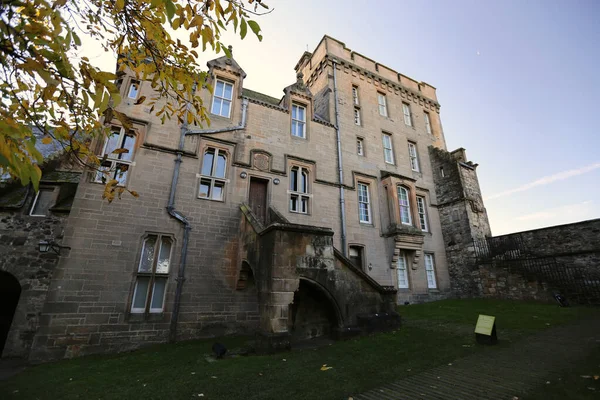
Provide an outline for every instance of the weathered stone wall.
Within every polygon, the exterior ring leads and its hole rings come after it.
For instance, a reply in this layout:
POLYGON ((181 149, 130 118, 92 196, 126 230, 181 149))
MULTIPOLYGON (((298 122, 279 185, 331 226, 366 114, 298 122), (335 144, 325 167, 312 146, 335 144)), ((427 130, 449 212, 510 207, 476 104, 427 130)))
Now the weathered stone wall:
POLYGON ((42 311, 45 306, 47 291, 59 257, 54 252, 40 253, 39 248, 39 240, 56 240, 61 238, 66 216, 59 214, 54 214, 48 217, 30 217, 28 213, 35 194, 31 193, 22 209, 10 211, 2 211, 0 215, 0 270, 10 273, 18 280, 22 290, 3 353, 1 357, 14 357, 27 358, 35 335, 44 318, 42 311))
POLYGON ((554 257, 558 262, 566 267, 579 267, 588 268, 592 271, 600 272, 600 218, 576 223, 561 225, 504 235, 497 237, 502 239, 519 236, 523 244, 522 252, 525 257, 554 257))
POLYGON ((527 279, 523 274, 512 271, 510 267, 505 265, 481 264, 476 267, 471 273, 471 278, 476 291, 473 293, 462 293, 466 297, 483 297, 498 298, 516 300, 522 300, 543 301, 548 302, 553 301, 552 295, 549 290, 546 284, 535 279, 527 279))
POLYGON ((585 279, 588 285, 596 285, 596 290, 590 286, 586 289, 600 294, 600 219, 556 226, 515 233, 491 238, 494 243, 513 243, 509 257, 514 259, 503 260, 499 258, 508 254, 491 254, 489 260, 477 262, 473 254, 462 252, 453 260, 462 260, 454 270, 453 288, 455 295, 462 297, 491 297, 526 300, 552 301, 552 291, 558 291, 567 296, 572 295, 571 301, 593 301, 594 294, 580 292, 585 279), (581 287, 574 290, 579 294, 571 292, 573 285, 581 287), (567 273, 567 269, 577 270, 577 273, 567 273))

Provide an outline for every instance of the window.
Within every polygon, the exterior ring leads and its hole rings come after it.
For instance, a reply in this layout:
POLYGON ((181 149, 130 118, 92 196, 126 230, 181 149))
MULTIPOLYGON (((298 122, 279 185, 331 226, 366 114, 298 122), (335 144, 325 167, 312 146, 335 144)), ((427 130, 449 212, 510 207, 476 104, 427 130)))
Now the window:
POLYGON ((308 213, 308 205, 309 201, 308 190, 308 173, 307 169, 300 167, 292 167, 290 177, 290 211, 298 213, 308 213))
POLYGON ((426 132, 429 134, 432 134, 432 130, 431 125, 430 116, 428 112, 425 112, 424 115, 424 119, 426 128, 426 132))
POLYGON ((404 289, 409 288, 407 265, 406 257, 405 252, 401 251, 397 261, 398 288, 404 289))
POLYGON ((214 93, 211 114, 222 116, 228 118, 230 117, 232 98, 233 100, 233 85, 232 83, 217 79, 216 84, 214 88, 214 93))
POLYGON ((349 258, 353 265, 362 270, 364 270, 364 249, 362 246, 354 245, 350 245, 349 248, 349 258))
POLYGON ((139 94, 140 84, 140 82, 136 80, 131 80, 129 85, 128 92, 128 98, 133 99, 137 99, 139 94))
POLYGON ((198 197, 212 200, 223 201, 224 199, 224 192, 226 181, 227 154, 224 150, 208 147, 204 153, 200 180, 199 193, 198 197))
POLYGON ((390 164, 394 164, 394 156, 393 152, 391 135, 387 134, 384 133, 382 137, 383 141, 384 154, 384 158, 385 162, 390 164))
POLYGON ((420 227, 422 231, 428 231, 427 220, 426 211, 426 207, 425 198, 420 196, 416 196, 417 204, 417 208, 418 210, 420 227))
POLYGON ((164 306, 164 301, 170 264, 171 253, 173 242, 171 237, 153 234, 146 237, 143 243, 140 261, 138 267, 131 309, 131 313, 162 313, 164 306))
POLYGON ((427 279, 427 284, 429 289, 436 289, 437 287, 436 279, 435 274, 434 259, 433 254, 425 253, 424 257, 425 263, 425 267, 427 279))
POLYGON ((402 103, 403 109, 404 119, 405 125, 410 126, 412 126, 411 114, 410 107, 408 104, 404 103, 402 103))
POLYGON ((386 95, 381 93, 378 93, 378 106, 380 115, 386 117, 388 116, 386 99, 386 95))
POLYGON ((401 222, 402 224, 411 225, 412 223, 410 210, 409 193, 408 189, 402 186, 398 186, 398 194, 400 214, 401 222))
POLYGON ((364 144, 364 139, 362 138, 357 138, 357 154, 361 156, 363 156, 365 155, 364 144))
POLYGON ((353 86, 352 88, 353 104, 356 106, 360 105, 359 101, 358 88, 357 86, 353 86))
POLYGON ((125 185, 128 172, 132 164, 132 160, 135 146, 136 136, 133 131, 127 131, 121 127, 113 126, 103 149, 102 156, 106 155, 106 160, 102 162, 95 176, 95 182, 105 183, 110 180, 116 179, 119 185, 125 185))
POLYGON ((300 137, 301 138, 305 138, 306 111, 306 108, 300 105, 294 104, 292 106, 292 127, 291 132, 292 136, 300 137))
POLYGON ((50 207, 53 205, 54 197, 54 188, 39 188, 39 189, 34 199, 30 212, 29 216, 48 216, 50 207))
POLYGON ((366 223, 370 224, 371 222, 370 196, 369 193, 369 185, 362 183, 358 183, 358 192, 359 214, 359 221, 362 223, 366 223))
POLYGON ((408 142, 408 147, 410 160, 411 168, 414 171, 418 172, 420 171, 418 159, 417 154, 417 149, 415 144, 411 142, 408 142))
POLYGON ((356 107, 354 109, 354 121, 356 125, 360 126, 361 124, 360 113, 360 109, 356 107))

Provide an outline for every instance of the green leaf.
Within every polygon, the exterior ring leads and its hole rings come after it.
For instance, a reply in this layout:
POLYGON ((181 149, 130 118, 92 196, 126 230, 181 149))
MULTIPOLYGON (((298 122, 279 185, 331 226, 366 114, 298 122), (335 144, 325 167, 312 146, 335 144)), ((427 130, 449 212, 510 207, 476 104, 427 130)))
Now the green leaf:
POLYGON ((244 18, 241 19, 240 30, 240 35, 241 39, 244 39, 247 33, 247 24, 244 18))
POLYGON ((261 29, 257 22, 252 20, 248 20, 248 22, 247 22, 250 27, 259 40, 260 41, 262 41, 262 36, 260 33, 261 29))
POLYGON ((172 0, 165 0, 165 4, 167 16, 170 22, 171 22, 174 16, 176 9, 175 5, 172 0))

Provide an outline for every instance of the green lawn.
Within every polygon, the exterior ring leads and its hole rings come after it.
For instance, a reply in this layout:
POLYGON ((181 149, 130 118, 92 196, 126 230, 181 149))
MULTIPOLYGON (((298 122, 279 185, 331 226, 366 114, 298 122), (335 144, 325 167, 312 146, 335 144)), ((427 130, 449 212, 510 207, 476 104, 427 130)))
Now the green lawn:
MULTIPOLYGON (((483 349, 475 344, 472 329, 479 313, 496 315, 501 328, 507 332, 513 329, 531 332, 590 315, 593 310, 576 308, 562 309, 557 306, 500 301, 464 300, 450 300, 421 305, 401 306, 398 311, 409 320, 425 320, 446 322, 464 326, 464 333, 450 333, 436 329, 427 329, 409 324, 397 331, 341 342, 314 350, 294 351, 271 356, 254 356, 229 358, 215 362, 208 362, 205 357, 210 354, 213 339, 170 345, 161 345, 126 354, 107 356, 93 356, 33 367, 5 382, 0 382, 0 399, 176 399, 197 398, 200 393, 206 399, 286 399, 342 399, 396 379, 408 376, 483 349), (324 363, 333 368, 322 372, 324 363)), ((219 340, 231 349, 244 343, 245 338, 224 338, 219 340)))

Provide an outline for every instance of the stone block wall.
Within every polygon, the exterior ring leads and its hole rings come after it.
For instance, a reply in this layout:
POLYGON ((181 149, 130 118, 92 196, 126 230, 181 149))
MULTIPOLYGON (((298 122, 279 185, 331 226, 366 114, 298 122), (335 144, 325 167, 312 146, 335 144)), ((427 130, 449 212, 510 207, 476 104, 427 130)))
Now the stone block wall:
POLYGON ((39 252, 39 241, 61 239, 66 216, 58 214, 46 217, 32 217, 27 214, 34 196, 30 195, 27 202, 21 209, 10 211, 3 211, 0 215, 0 270, 9 273, 17 279, 21 287, 21 293, 4 349, 1 356, 27 358, 36 333, 44 317, 42 313, 45 306, 47 291, 58 261, 59 256, 52 252, 44 253, 39 252))

